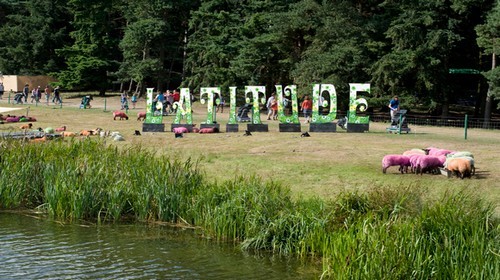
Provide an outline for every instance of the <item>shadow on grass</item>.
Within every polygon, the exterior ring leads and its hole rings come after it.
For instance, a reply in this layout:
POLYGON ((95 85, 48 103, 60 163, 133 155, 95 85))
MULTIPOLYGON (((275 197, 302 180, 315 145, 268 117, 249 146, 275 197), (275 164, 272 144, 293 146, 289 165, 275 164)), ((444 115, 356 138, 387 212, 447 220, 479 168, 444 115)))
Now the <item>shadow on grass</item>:
MULTIPOLYGON (((419 135, 427 135, 431 133, 422 132, 414 133, 415 132, 405 133, 400 133, 402 134, 396 133, 391 133, 384 131, 370 131, 369 134, 384 135, 384 134, 391 135, 406 135, 410 136, 419 135)), ((356 134, 354 133, 348 133, 351 134, 356 134)))
POLYGON ((483 179, 487 179, 489 176, 491 172, 489 170, 485 170, 477 171, 477 167, 476 170, 475 175, 472 176, 473 179, 479 179, 479 180, 483 179))

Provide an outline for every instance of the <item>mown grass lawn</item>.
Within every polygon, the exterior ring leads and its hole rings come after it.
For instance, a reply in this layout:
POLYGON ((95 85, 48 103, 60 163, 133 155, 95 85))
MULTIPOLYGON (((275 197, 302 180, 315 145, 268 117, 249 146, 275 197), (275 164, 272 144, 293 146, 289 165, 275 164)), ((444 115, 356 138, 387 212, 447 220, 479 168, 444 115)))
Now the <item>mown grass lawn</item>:
MULTIPOLYGON (((468 139, 464 140, 464 130, 460 128, 452 128, 417 126, 410 126, 412 131, 409 135, 386 134, 387 123, 370 123, 370 133, 347 133, 338 127, 338 133, 311 133, 311 137, 300 137, 300 133, 279 133, 277 121, 268 121, 262 116, 263 123, 269 123, 269 133, 254 133, 249 137, 243 136, 246 124, 240 124, 240 133, 198 134, 187 134, 177 140, 171 132, 159 133, 144 133, 140 136, 133 136, 134 130, 142 130, 142 123, 136 120, 136 113, 145 110, 145 100, 139 101, 135 110, 129 109, 129 121, 113 120, 112 111, 120 109, 119 96, 105 98, 94 98, 91 109, 79 109, 80 98, 64 99, 64 107, 41 104, 16 105, 8 104, 5 99, 0 103, 1 107, 17 107, 23 109, 10 113, 19 115, 26 114, 29 106, 29 115, 38 118, 33 127, 58 127, 66 124, 69 131, 78 132, 83 129, 93 129, 97 127, 112 131, 120 131, 127 141, 113 143, 121 147, 136 149, 137 145, 151 149, 160 154, 166 154, 172 158, 200 160, 200 165, 209 180, 222 181, 240 176, 256 175, 266 180, 271 180, 290 187, 295 196, 331 198, 344 191, 365 191, 387 186, 393 188, 403 188, 407 187, 420 189, 430 200, 443 192, 456 192, 464 189, 485 198, 496 207, 496 215, 500 217, 500 152, 500 131, 473 129, 468 130, 468 139), (381 174, 381 158, 387 154, 397 154, 412 148, 423 148, 432 146, 454 150, 464 150, 472 152, 475 156, 477 172, 473 178, 462 180, 455 178, 448 179, 440 175, 427 175, 399 174, 396 167, 388 169, 388 174, 381 174)), ((199 125, 206 117, 206 106, 196 102, 193 107, 194 123, 199 125)), ((19 131, 20 123, 8 123, 0 125, 0 132, 19 131)), ((223 114, 218 114, 217 119, 224 131, 230 108, 226 108, 223 114)), ((174 116, 168 116, 163 119, 167 130, 169 129, 174 116)), ((302 131, 307 131, 309 126, 302 124, 302 131)))

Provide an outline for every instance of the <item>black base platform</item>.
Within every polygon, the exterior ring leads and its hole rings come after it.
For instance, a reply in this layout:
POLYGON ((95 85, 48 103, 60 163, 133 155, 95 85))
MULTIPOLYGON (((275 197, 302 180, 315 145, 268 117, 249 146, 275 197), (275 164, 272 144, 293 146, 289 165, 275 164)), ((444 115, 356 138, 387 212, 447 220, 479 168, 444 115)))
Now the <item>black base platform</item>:
POLYGON ((226 132, 239 132, 239 125, 237 124, 226 124, 226 132))
POLYGON ((301 126, 300 124, 296 124, 284 123, 285 124, 280 123, 279 126, 279 132, 301 132, 301 126))
POLYGON ((310 125, 309 132, 336 132, 337 123, 311 123, 310 125))
POLYGON ((165 132, 165 126, 163 123, 159 124, 143 123, 142 133, 143 132, 165 132))
POLYGON ((268 124, 247 124, 247 130, 251 132, 268 132, 268 124))
POLYGON ((364 124, 348 123, 347 126, 347 132, 362 133, 368 131, 369 131, 369 124, 364 124))

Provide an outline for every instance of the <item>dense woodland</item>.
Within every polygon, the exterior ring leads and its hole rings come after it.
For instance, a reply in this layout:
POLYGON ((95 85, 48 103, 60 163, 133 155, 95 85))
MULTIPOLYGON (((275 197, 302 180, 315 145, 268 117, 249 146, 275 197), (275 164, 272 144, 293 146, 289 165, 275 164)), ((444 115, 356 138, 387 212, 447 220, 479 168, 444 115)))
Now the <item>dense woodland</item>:
POLYGON ((0 71, 6 75, 54 75, 65 90, 97 90, 102 94, 111 89, 143 92, 145 87, 153 87, 158 90, 188 87, 196 94, 200 87, 221 86, 225 92, 228 86, 265 85, 270 93, 276 84, 297 84, 300 96, 312 92, 312 83, 333 83, 337 89, 340 108, 347 99, 348 83, 372 83, 370 106, 385 105, 392 95, 400 95, 407 106, 424 105, 437 114, 448 115, 449 104, 464 103, 476 105, 475 115, 488 118, 497 107, 496 97, 500 97, 500 71, 496 66, 495 59, 499 49, 500 25, 500 0, 263 0, 6 0, 0 0, 0 71))

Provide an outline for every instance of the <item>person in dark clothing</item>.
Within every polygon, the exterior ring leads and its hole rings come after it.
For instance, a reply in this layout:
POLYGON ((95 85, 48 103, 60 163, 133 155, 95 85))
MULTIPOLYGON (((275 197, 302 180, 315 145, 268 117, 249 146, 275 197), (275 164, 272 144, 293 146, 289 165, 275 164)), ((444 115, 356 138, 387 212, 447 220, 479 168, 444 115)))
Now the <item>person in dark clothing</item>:
POLYGON ((399 110, 399 101, 398 96, 394 96, 392 100, 391 98, 389 105, 388 106, 390 109, 391 119, 391 123, 396 123, 397 121, 395 118, 396 115, 399 110))
POLYGON ((28 96, 30 92, 29 88, 29 84, 25 84, 25 88, 24 86, 23 91, 24 102, 27 103, 28 96))
POLYGON ((52 102, 62 104, 62 101, 60 95, 60 89, 58 85, 55 89, 54 87, 54 96, 52 100, 52 102))

